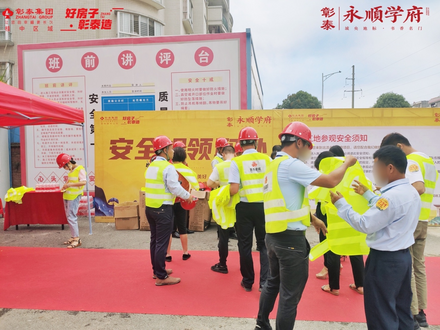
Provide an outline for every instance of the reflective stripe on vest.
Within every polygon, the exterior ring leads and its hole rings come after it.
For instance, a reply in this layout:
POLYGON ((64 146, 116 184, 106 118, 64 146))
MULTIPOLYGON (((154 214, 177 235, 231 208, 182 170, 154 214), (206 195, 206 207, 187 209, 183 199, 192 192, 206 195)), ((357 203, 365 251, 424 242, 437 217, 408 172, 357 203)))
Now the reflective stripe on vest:
MULTIPOLYGON (((282 156, 277 158, 269 164, 264 180, 264 207, 266 227, 266 233, 278 233, 287 230, 288 224, 290 222, 294 222, 301 221, 306 226, 310 226, 310 208, 308 202, 307 194, 304 187, 304 196, 298 196, 303 198, 303 204, 301 209, 292 211, 286 207, 285 198, 282 193, 278 181, 278 170, 280 163, 288 159, 288 156, 282 156)), ((293 195, 291 198, 295 198, 293 195)))
POLYGON ((221 187, 228 185, 229 181, 229 170, 231 165, 231 161, 222 161, 224 162, 215 165, 216 169, 217 168, 219 176, 219 180, 220 186, 221 187))
POLYGON ((411 154, 406 157, 409 159, 417 162, 422 172, 423 180, 424 178, 425 192, 421 195, 422 207, 421 212, 418 220, 424 221, 429 220, 430 216, 436 183, 438 179, 438 172, 436 168, 433 160, 429 157, 427 158, 417 154, 411 154))
MULTIPOLYGON (((66 200, 75 200, 78 196, 83 195, 83 192, 84 186, 79 186, 81 187, 71 187, 67 188, 65 192, 63 194, 63 199, 66 200)), ((78 183, 79 181, 79 171, 85 168, 79 164, 75 169, 68 173, 68 183, 78 183)))
POLYGON ((198 190, 199 186, 197 178, 197 174, 191 169, 187 166, 181 163, 177 163, 179 164, 173 164, 177 171, 178 172, 188 181, 193 189, 198 190))
POLYGON ((270 157, 264 154, 258 153, 251 153, 249 154, 244 154, 238 157, 234 158, 234 160, 237 165, 239 171, 240 177, 241 188, 239 192, 239 195, 247 198, 248 202, 263 202, 263 179, 267 168, 271 161, 270 157))
POLYGON ((145 202, 146 206, 153 208, 160 208, 166 200, 174 204, 175 196, 172 194, 167 192, 166 189, 164 180, 163 175, 164 170, 169 166, 174 166, 169 163, 165 161, 153 161, 147 169, 145 173, 145 189, 141 189, 145 191, 145 202))

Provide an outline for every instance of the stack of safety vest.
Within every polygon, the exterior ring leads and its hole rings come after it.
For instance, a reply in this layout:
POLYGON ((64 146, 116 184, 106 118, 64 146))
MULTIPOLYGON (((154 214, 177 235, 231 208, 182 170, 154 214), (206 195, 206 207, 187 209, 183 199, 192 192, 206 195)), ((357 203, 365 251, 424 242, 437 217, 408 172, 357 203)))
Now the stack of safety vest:
POLYGON ((22 199, 25 193, 30 191, 34 191, 35 189, 30 187, 22 186, 21 187, 15 188, 10 188, 7 192, 5 196, 5 201, 8 202, 14 202, 18 204, 22 204, 22 199))

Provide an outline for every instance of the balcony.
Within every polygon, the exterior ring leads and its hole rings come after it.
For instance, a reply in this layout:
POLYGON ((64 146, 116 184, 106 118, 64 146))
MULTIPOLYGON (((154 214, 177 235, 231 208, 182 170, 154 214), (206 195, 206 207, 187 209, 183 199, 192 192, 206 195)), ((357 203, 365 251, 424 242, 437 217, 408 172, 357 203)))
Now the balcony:
POLYGON ((212 27, 215 26, 215 30, 219 32, 213 32, 215 33, 227 33, 232 31, 232 17, 229 13, 224 11, 222 6, 208 6, 208 21, 209 31, 213 31, 212 27))
POLYGON ((229 11, 230 6, 229 5, 229 0, 208 0, 208 6, 221 6, 227 11, 229 11))
POLYGON ((166 0, 138 0, 149 5, 157 9, 158 10, 164 9, 165 8, 164 1, 166 0))
POLYGON ((12 33, 8 31, 4 30, 0 30, 0 46, 13 46, 14 44, 12 40, 12 33))

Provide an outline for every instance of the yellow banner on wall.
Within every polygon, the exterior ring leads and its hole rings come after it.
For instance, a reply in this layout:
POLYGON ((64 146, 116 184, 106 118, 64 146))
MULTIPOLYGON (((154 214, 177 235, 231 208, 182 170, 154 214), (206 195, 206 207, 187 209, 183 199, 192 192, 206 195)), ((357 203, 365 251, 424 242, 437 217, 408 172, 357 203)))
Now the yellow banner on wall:
MULTIPOLYGON (((234 146, 237 141, 239 131, 246 126, 253 126, 259 134, 258 151, 271 155, 272 145, 279 144, 278 135, 289 122, 301 121, 312 127, 312 140, 315 146, 313 156, 335 144, 341 145, 347 153, 357 157, 367 174, 371 176, 372 154, 379 146, 383 136, 394 131, 399 131, 408 137, 415 148, 433 157, 439 169, 440 153, 435 143, 440 127, 440 111, 433 109, 338 109, 292 110, 180 111, 151 111, 121 112, 103 111, 95 114, 95 146, 96 192, 101 190, 105 195, 105 203, 113 197, 120 202, 137 200, 140 188, 144 185, 144 175, 146 164, 154 154, 152 144, 154 137, 165 134, 173 141, 182 141, 187 145, 188 164, 198 175, 199 182, 206 182, 212 170, 210 163, 216 153, 214 140, 219 137, 226 137, 234 146), (420 126, 425 126, 421 132, 420 126)), ((437 193, 434 198, 438 199, 440 195, 437 193)))
POLYGON ((259 134, 258 151, 270 155, 273 145, 279 143, 277 136, 282 129, 282 111, 250 111, 171 111, 163 112, 155 111, 147 112, 143 111, 135 112, 101 112, 96 115, 95 132, 95 150, 96 186, 104 190, 107 199, 116 198, 119 202, 137 200, 140 188, 145 185, 144 176, 146 164, 154 154, 152 144, 154 137, 161 135, 166 135, 173 141, 183 141, 186 145, 188 166, 197 173, 200 182, 207 182, 212 170, 210 163, 216 154, 215 141, 217 137, 226 137, 234 146, 238 139, 239 132, 243 127, 250 126, 255 128, 259 134))

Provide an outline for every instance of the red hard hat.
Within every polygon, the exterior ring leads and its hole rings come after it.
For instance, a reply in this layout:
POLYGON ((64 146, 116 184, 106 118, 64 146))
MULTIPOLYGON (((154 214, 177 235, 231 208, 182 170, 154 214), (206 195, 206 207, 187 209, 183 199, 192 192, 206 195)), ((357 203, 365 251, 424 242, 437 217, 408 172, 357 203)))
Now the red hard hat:
POLYGON ((155 138, 154 137, 153 144, 154 151, 160 150, 168 146, 173 144, 169 138, 165 136, 159 136, 155 138))
POLYGON ((242 129, 239 134, 239 139, 240 141, 249 140, 258 140, 258 136, 257 132, 254 128, 250 127, 246 127, 242 129))
POLYGON ((190 203, 187 202, 187 201, 180 198, 176 198, 180 200, 181 207, 186 210, 190 210, 194 208, 196 206, 197 200, 197 199, 194 200, 190 203))
POLYGON ((69 163, 72 158, 70 155, 63 153, 62 153, 57 156, 56 161, 60 169, 64 167, 67 163, 69 163))
POLYGON ((229 144, 226 138, 220 137, 222 138, 217 138, 215 146, 217 147, 215 148, 222 148, 228 146, 229 144))
POLYGON ((278 136, 280 140, 283 135, 290 135, 298 137, 306 141, 310 144, 310 149, 312 149, 313 145, 311 141, 312 136, 311 135, 311 131, 309 127, 305 124, 301 122, 293 122, 289 124, 284 128, 284 130, 278 136))
POLYGON ((186 148, 186 145, 181 141, 175 141, 173 145, 173 148, 180 147, 182 148, 186 148))
POLYGON ((235 146, 235 151, 236 153, 240 152, 243 153, 243 150, 239 142, 237 142, 235 146))

